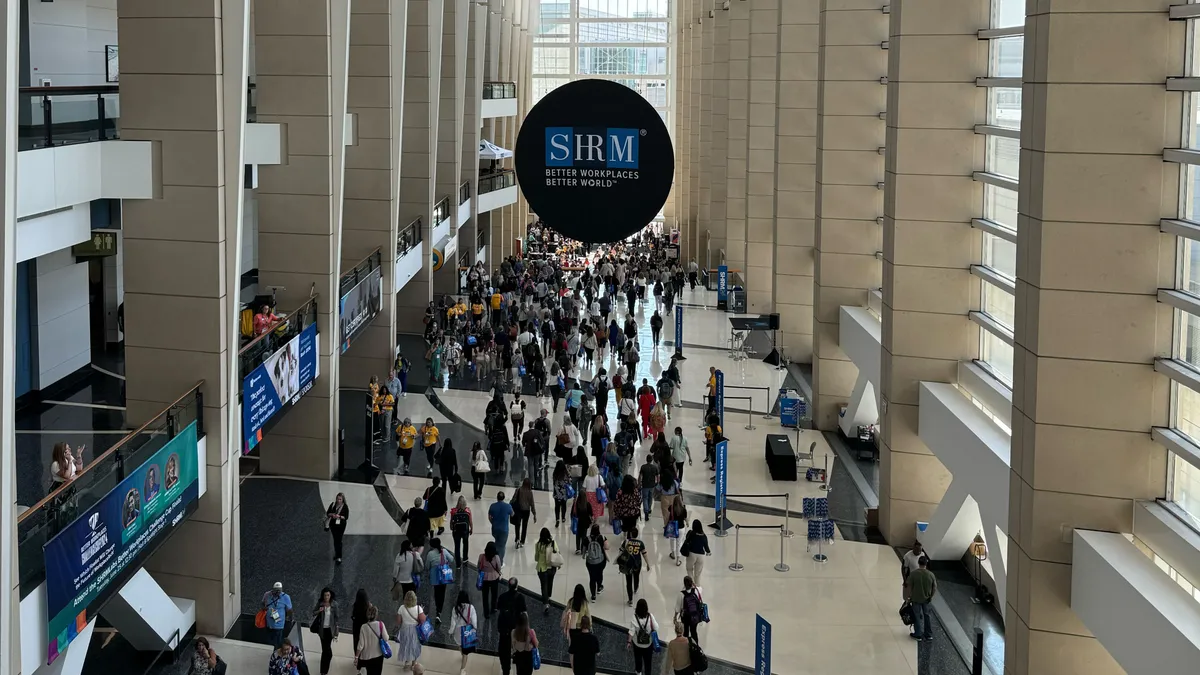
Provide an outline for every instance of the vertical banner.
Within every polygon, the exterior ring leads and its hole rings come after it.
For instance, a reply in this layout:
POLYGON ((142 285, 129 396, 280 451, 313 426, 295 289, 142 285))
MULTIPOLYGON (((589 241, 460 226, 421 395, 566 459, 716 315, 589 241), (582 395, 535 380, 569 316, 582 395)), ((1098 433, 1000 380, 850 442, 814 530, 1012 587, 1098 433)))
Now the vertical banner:
POLYGON ((727 479, 727 460, 728 440, 723 440, 716 444, 715 449, 715 463, 716 467, 715 480, 716 489, 714 499, 714 508, 718 515, 718 521, 719 523, 726 507, 727 479))
POLYGON ((683 314, 684 310, 682 306, 676 304, 674 308, 675 316, 675 334, 674 338, 675 348, 675 355, 677 359, 682 359, 683 343, 683 314))
POLYGON ((341 325, 340 330, 341 352, 345 353, 358 333, 369 324, 382 309, 382 283, 381 268, 376 268, 340 298, 340 309, 341 325))
POLYGON ((282 346, 243 380, 242 391, 242 410, 243 454, 248 453, 262 441, 264 424, 284 408, 293 404, 312 388, 314 379, 319 375, 318 349, 319 341, 316 324, 312 324, 282 346))
POLYGON ((754 675, 771 675, 771 624, 760 615, 756 615, 755 644, 755 660, 754 675))
POLYGON ((728 265, 719 265, 717 271, 717 308, 723 311, 728 310, 728 265))
POLYGON ((724 380, 723 371, 717 369, 715 373, 716 394, 716 398, 714 406, 714 410, 719 419, 719 423, 723 432, 725 423, 724 420, 724 380))

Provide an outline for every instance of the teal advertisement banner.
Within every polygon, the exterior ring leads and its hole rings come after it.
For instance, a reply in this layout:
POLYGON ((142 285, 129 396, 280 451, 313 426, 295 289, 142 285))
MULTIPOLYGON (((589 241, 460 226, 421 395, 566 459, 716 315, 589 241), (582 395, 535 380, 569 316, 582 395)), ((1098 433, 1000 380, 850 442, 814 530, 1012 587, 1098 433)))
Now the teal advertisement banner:
POLYGON ((95 504, 57 534, 44 548, 47 591, 48 641, 47 663, 52 663, 87 624, 105 600, 120 588, 129 574, 136 570, 161 535, 165 534, 185 517, 188 507, 197 502, 199 490, 198 443, 197 426, 193 421, 95 504))

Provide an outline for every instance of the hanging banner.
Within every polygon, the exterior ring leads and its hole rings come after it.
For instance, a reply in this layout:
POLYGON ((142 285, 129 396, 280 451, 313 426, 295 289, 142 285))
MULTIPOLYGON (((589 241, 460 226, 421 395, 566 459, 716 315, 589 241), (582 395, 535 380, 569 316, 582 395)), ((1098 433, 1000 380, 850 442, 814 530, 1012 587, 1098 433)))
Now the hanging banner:
POLYGON ((199 481, 197 427, 195 421, 185 428, 45 545, 44 549, 48 627, 47 663, 52 663, 96 614, 97 609, 136 571, 161 540, 189 514, 199 496, 199 481))
POLYGON ((243 454, 249 453, 263 439, 263 426, 283 408, 293 404, 313 387, 313 382, 319 375, 319 362, 317 358, 319 341, 316 324, 312 324, 270 356, 242 381, 242 410, 243 454))
POLYGON ((760 615, 756 615, 755 644, 755 662, 754 675, 771 675, 771 624, 760 615))
POLYGON ((552 229, 585 243, 616 243, 639 231, 656 218, 669 196, 673 179, 675 158, 670 135, 661 116, 643 96, 615 80, 586 79, 569 82, 549 91, 525 116, 516 142, 514 161, 518 182, 531 210, 552 229))
POLYGON ((342 346, 341 352, 345 353, 358 333, 369 324, 382 308, 382 282, 381 269, 377 267, 340 299, 340 310, 341 324, 340 339, 342 346))

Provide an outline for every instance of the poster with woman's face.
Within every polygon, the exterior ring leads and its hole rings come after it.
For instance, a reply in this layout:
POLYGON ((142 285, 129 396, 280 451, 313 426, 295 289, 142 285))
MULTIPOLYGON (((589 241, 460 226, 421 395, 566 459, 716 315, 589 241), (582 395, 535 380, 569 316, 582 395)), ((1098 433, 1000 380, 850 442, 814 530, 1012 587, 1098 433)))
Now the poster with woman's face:
POLYGON ((177 485, 179 481, 179 464, 180 462, 178 454, 174 453, 170 455, 166 464, 165 475, 166 490, 169 491, 177 485))
POLYGON ((286 404, 299 389, 299 375, 298 340, 293 339, 268 359, 267 364, 268 372, 281 404, 286 404))

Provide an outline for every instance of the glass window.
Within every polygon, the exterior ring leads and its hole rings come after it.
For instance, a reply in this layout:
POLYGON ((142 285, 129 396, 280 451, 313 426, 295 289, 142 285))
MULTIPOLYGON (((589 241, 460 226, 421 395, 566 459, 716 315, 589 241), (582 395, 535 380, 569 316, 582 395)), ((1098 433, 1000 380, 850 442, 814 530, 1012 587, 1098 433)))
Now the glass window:
POLYGON ((995 222, 1015 230, 1018 226, 1017 203, 1018 194, 1014 191, 990 185, 984 184, 984 218, 995 222))
POLYGON ((982 286, 981 311, 1011 330, 1015 327, 1015 298, 1005 290, 983 280, 982 286))
POLYGON ((579 14, 581 18, 622 18, 627 19, 650 18, 665 18, 669 16, 670 5, 668 0, 579 0, 579 14))
POLYGON ((667 71, 667 47, 652 48, 640 47, 579 47, 578 52, 578 75, 664 75, 667 71))
POLYGON ((983 264, 1002 274, 1014 279, 1016 278, 1016 247, 1014 243, 984 232, 983 241, 983 254, 982 258, 983 264))
POLYGON ((991 77, 1022 78, 1022 69, 1024 36, 1013 36, 1013 37, 997 38, 990 41, 990 56, 989 73, 991 77))
POLYGON ((980 360, 995 377, 1011 387, 1013 382, 1012 376, 1013 368, 1013 348, 1001 339, 981 327, 980 331, 981 337, 980 360))
POLYGON ((1014 179, 1019 179, 1020 140, 991 135, 987 139, 985 158, 985 167, 987 171, 1014 179))
POLYGON ((668 24, 664 22, 590 22, 579 22, 578 29, 578 42, 583 43, 656 43, 665 44, 668 39, 668 24))
POLYGON ((988 124, 1013 129, 1021 129, 1021 112, 1022 90, 1018 88, 997 87, 988 89, 988 124))
POLYGON ((992 27, 999 28, 1024 25, 1025 20, 1025 0, 992 0, 992 27))
MULTIPOLYGON (((1200 394, 1185 386, 1174 384, 1175 394, 1174 399, 1175 407, 1172 418, 1174 428, 1196 443, 1200 443, 1200 394)), ((1200 510, 1188 510, 1194 514, 1200 514, 1200 510)), ((1195 491, 1194 495, 1200 499, 1200 491, 1195 491)), ((1177 462, 1187 464, 1181 460, 1177 462)))
POLYGON ((534 70, 540 74, 556 74, 567 75, 570 71, 570 47, 551 47, 534 45, 534 70))

